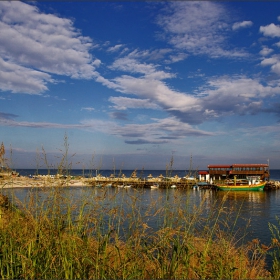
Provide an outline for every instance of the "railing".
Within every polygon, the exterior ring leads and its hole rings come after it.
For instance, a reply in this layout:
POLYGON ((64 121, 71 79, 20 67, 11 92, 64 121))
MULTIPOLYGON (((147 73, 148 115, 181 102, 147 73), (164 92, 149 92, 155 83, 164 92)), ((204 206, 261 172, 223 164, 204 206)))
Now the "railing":
POLYGON ((261 170, 257 171, 247 170, 233 170, 229 171, 217 170, 210 170, 209 173, 211 175, 244 175, 258 175, 260 176, 264 174, 268 174, 268 172, 266 171, 261 170))

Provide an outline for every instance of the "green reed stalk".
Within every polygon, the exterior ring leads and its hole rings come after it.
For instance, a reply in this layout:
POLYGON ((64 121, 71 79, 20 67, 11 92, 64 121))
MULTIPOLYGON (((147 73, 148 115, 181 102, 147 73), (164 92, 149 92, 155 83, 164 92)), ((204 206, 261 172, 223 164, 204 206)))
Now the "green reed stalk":
POLYGON ((276 216, 276 224, 269 223, 269 229, 271 233, 272 237, 272 251, 270 254, 270 255, 272 258, 272 275, 274 279, 279 279, 280 277, 280 218, 276 216))

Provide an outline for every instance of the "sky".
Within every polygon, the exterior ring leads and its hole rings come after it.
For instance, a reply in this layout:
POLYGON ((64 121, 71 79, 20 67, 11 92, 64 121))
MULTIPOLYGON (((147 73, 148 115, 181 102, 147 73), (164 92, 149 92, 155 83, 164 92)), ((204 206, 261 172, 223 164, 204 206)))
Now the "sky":
POLYGON ((150 2, 140 1, 29 1, 0 1, 0 142, 4 142, 8 164, 14 168, 38 168, 55 167, 63 161, 73 168, 126 169, 164 169, 168 166, 180 170, 192 168, 206 170, 208 164, 268 163, 272 169, 280 169, 280 1, 201 1, 154 1, 150 2))

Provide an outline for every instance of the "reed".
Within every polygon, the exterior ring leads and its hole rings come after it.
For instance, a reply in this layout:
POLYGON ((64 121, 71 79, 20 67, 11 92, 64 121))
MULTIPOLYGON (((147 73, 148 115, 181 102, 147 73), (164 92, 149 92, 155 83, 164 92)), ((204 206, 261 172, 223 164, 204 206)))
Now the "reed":
MULTIPOLYGON (((6 197, 1 204, 1 222, 0 241, 1 245, 0 264, 0 277, 4 279, 28 278, 33 279, 63 279, 191 279, 246 279, 267 278, 271 277, 265 267, 264 259, 266 252, 261 251, 261 245, 255 241, 237 246, 235 237, 232 233, 230 213, 226 213, 222 201, 220 205, 214 205, 209 208, 208 215, 204 216, 203 211, 207 205, 206 196, 199 205, 194 207, 188 199, 183 199, 181 193, 176 191, 169 194, 165 192, 155 200, 151 197, 151 202, 143 212, 141 200, 144 190, 134 190, 126 191, 117 189, 109 191, 105 189, 81 189, 80 201, 65 188, 49 187, 47 192, 35 190, 31 190, 27 199, 23 204, 16 200, 17 209, 8 204, 6 197), (152 228, 150 224, 156 224, 158 228, 152 228)), ((273 275, 277 276, 277 268, 275 263, 273 275)))
POLYGON ((272 259, 272 275, 274 279, 279 279, 280 277, 280 218, 278 217, 276 217, 276 224, 273 224, 269 223, 269 228, 272 235, 272 239, 271 243, 272 251, 270 252, 270 256, 272 259))
MULTIPOLYGON (((247 243, 243 241, 246 231, 237 235, 235 227, 237 219, 235 213, 241 210, 225 208, 226 194, 221 201, 209 206, 207 196, 210 192, 204 192, 199 204, 194 203, 186 190, 157 190, 156 196, 153 191, 144 189, 94 188, 89 187, 79 188, 79 195, 75 197, 67 185, 58 186, 50 180, 48 187, 30 190, 24 202, 19 201, 10 191, 10 201, 3 193, 0 197, 0 279, 7 279, 203 279, 279 279, 279 226, 270 225, 274 238, 274 257, 273 269, 271 273, 266 269, 265 258, 271 246, 265 248, 257 239, 247 243), (143 204, 143 195, 149 193, 149 203, 143 204)), ((64 144, 66 152, 59 165, 60 170, 68 171, 71 166, 68 160, 68 143, 66 137, 64 144)), ((172 172, 173 158, 166 171, 172 172)), ((47 158, 43 156, 47 165, 47 158)))

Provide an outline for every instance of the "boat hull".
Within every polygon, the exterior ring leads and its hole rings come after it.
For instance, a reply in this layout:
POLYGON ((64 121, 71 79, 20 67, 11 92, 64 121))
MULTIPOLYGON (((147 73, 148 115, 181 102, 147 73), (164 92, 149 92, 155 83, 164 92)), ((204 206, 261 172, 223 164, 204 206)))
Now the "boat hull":
POLYGON ((262 183, 254 185, 217 185, 217 187, 219 190, 226 191, 263 191, 266 183, 265 181, 264 183, 262 183))

